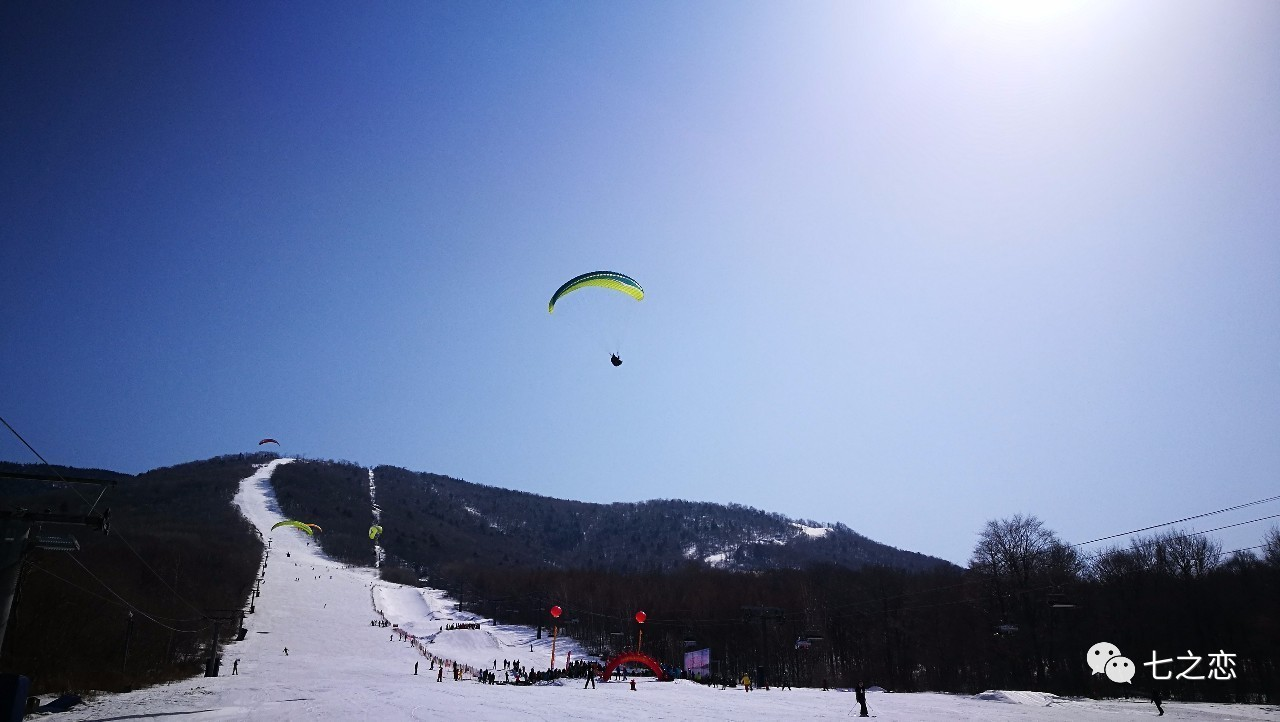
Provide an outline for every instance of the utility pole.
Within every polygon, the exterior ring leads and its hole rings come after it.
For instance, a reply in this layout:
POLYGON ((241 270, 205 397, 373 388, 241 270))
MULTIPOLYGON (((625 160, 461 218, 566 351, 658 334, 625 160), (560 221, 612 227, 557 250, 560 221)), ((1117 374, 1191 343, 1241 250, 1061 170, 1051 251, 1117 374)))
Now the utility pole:
POLYGON ((126 632, 124 642, 124 650, 121 670, 123 675, 127 670, 127 663, 128 659, 130 642, 133 629, 134 617, 132 610, 129 610, 127 614, 127 621, 126 632))
POLYGON ((221 656, 219 649, 219 634, 222 623, 242 622, 237 629, 237 640, 241 640, 245 631, 242 624, 244 610, 237 609, 235 610, 209 610, 216 612, 228 612, 238 615, 237 617, 225 616, 211 616, 207 617, 213 621, 212 637, 209 656, 206 662, 206 677, 218 677, 221 656))
POLYGON ((215 618, 213 621, 213 630, 209 656, 206 662, 206 666, 205 677, 214 677, 218 676, 218 642, 220 627, 222 620, 215 618))

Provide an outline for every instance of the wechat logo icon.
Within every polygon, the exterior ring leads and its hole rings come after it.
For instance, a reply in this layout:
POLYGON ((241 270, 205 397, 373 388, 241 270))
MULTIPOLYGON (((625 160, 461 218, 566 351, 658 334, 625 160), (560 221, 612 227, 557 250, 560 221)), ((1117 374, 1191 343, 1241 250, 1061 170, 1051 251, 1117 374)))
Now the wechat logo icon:
POLYGON ((1087 652, 1086 661, 1094 675, 1104 674, 1112 681, 1118 683, 1130 683, 1136 671, 1135 666, 1127 657, 1122 656, 1117 646, 1106 642, 1101 642, 1092 646, 1087 652))

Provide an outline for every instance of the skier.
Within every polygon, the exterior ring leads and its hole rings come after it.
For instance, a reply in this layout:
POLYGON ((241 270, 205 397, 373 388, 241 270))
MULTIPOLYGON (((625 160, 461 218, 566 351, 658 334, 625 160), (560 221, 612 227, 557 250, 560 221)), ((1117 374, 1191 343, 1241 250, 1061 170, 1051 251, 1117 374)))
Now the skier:
POLYGON ((1158 689, 1153 689, 1151 696, 1152 701, 1155 705, 1158 711, 1158 716, 1163 716, 1164 712, 1161 703, 1161 697, 1158 689))
POLYGON ((751 688, 751 679, 748 674, 744 673, 740 681, 743 686, 745 691, 749 692, 751 688))
POLYGON ((288 656, 289 654, 288 649, 286 646, 283 651, 284 651, 285 656, 288 656))
POLYGON ((584 689, 587 689, 589 685, 591 689, 596 689, 595 678, 595 669, 593 665, 588 667, 587 681, 584 685, 584 689))
POLYGON ((869 717, 866 701, 866 688, 864 683, 860 681, 858 685, 855 688, 855 697, 860 706, 860 712, 859 717, 869 717))

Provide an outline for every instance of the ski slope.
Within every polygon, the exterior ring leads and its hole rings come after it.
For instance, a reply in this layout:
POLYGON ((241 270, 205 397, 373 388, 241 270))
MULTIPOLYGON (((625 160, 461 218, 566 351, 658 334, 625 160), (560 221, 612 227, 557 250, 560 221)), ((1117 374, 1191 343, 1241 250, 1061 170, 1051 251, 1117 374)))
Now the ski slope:
MULTIPOLYGON (((544 669, 550 664, 550 639, 537 640, 531 628, 498 624, 461 611, 440 591, 383 583, 371 568, 348 568, 325 557, 309 537, 289 527, 270 532, 271 525, 282 518, 269 482, 273 470, 290 459, 268 463, 243 481, 234 501, 271 545, 255 614, 246 616, 247 639, 224 646, 221 677, 200 677, 123 694, 104 695, 49 719, 106 722, 110 720, 262 720, 274 722, 437 720, 497 721, 526 720, 777 720, 848 719, 857 713, 853 694, 839 691, 715 689, 686 681, 663 683, 639 677, 634 692, 626 682, 599 683, 596 689, 582 689, 581 680, 532 686, 490 685, 454 680, 449 670, 438 683, 433 659, 451 660, 475 670, 496 668, 501 680, 503 660, 518 660, 529 669, 544 669), (441 630, 454 622, 480 622, 478 630, 441 630), (383 619, 396 625, 404 634, 369 622, 383 619), (239 659, 239 674, 231 675, 234 659, 239 659)), ((1155 717, 1154 706, 1144 701, 1103 701, 1064 699, 1041 693, 996 691, 975 695, 869 693, 869 708, 878 720, 963 722, 1021 720, 1104 722, 1155 717)), ((1187 704, 1165 702, 1165 720, 1280 720, 1280 708, 1251 705, 1187 704)), ((581 660, 588 657, 575 642, 562 636, 557 643, 557 666, 563 666, 566 651, 581 660)))

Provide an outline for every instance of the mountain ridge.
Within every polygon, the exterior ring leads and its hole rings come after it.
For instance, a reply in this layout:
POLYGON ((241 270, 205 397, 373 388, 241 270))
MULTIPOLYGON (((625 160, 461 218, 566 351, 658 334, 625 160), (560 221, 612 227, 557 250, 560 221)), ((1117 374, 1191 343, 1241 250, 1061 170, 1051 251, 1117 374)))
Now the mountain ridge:
MULTIPOLYGON (((672 499, 603 503, 568 500, 387 465, 371 467, 384 534, 382 544, 392 566, 412 568, 415 574, 444 575, 457 560, 523 568, 542 566, 620 571, 667 571, 691 565, 742 572, 832 564, 854 569, 875 564, 915 571, 955 566, 945 560, 875 542, 841 523, 821 524, 733 503, 723 504, 672 499)), ((273 479, 283 511, 296 518, 321 524, 326 530, 320 541, 329 551, 353 563, 372 564, 366 531, 372 520, 369 468, 343 461, 300 460, 280 469, 273 479)))

